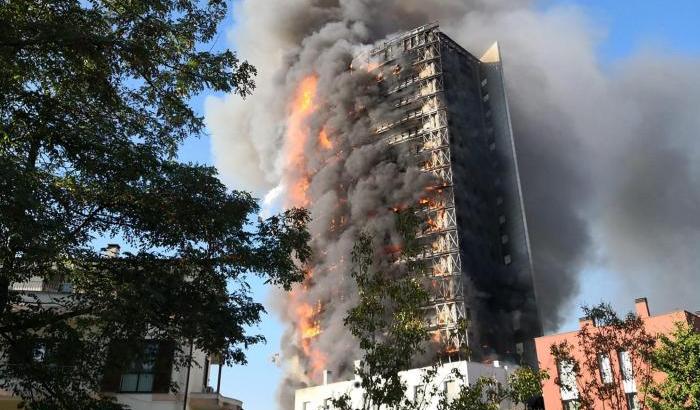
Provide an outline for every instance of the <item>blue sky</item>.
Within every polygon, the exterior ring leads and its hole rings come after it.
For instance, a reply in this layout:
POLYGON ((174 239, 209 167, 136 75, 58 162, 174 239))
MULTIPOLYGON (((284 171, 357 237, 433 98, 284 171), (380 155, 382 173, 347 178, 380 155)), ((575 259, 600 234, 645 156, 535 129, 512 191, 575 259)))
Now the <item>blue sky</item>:
MULTIPOLYGON (((545 8, 555 5, 576 5, 586 11, 593 24, 606 31, 598 51, 603 64, 608 65, 638 50, 652 47, 685 54, 700 54, 700 0, 638 0, 634 1, 606 0, 540 0, 538 7, 545 8)), ((268 343, 251 349, 248 354, 249 363, 246 367, 225 368, 222 379, 222 390, 225 395, 243 400, 246 409, 275 409, 275 391, 281 372, 271 363, 270 358, 279 348, 282 327, 273 315, 264 316, 260 327, 251 331, 261 333, 268 338, 268 343)), ((586 288, 575 301, 575 305, 595 303, 601 300, 614 301, 616 306, 627 309, 631 308, 631 301, 616 301, 616 294, 621 285, 615 282, 606 271, 592 270, 583 273, 582 281, 599 284, 595 294, 586 288)), ((190 139, 180 149, 180 160, 214 165, 209 138, 205 136, 198 139, 190 139)), ((228 46, 225 33, 235 24, 233 16, 229 14, 221 28, 222 32, 217 39, 213 49, 221 49, 228 46)), ((257 278, 251 285, 257 300, 266 302, 267 288, 257 278)), ((203 113, 206 94, 192 99, 191 103, 199 113, 203 113)), ((563 328, 575 328, 579 312, 573 309, 563 328)))

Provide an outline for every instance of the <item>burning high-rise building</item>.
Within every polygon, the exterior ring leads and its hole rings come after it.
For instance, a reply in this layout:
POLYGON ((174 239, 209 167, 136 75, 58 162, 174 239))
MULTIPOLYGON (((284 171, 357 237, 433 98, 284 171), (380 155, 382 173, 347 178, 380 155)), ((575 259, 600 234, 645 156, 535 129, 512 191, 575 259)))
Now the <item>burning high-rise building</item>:
POLYGON ((475 359, 492 357, 519 358, 534 362, 532 339, 542 333, 533 287, 531 258, 516 157, 498 45, 494 44, 479 60, 442 33, 435 23, 415 29, 383 43, 363 56, 370 68, 378 71, 386 91, 386 97, 396 109, 376 128, 377 135, 390 145, 406 145, 401 152, 423 171, 432 175, 436 181, 427 195, 420 200, 419 212, 425 222, 418 236, 425 245, 422 255, 431 274, 432 304, 428 313, 429 324, 448 350, 458 350, 466 343, 475 359), (466 336, 455 332, 461 319, 470 323, 466 336))
MULTIPOLYGON (((501 40, 505 57, 506 80, 526 205, 541 320, 547 332, 557 330, 577 296, 601 294, 601 285, 625 284, 616 294, 648 294, 666 309, 697 299, 700 226, 692 223, 700 194, 696 163, 698 116, 692 110, 699 105, 698 58, 645 46, 617 61, 613 70, 601 59, 599 30, 584 10, 573 7, 540 7, 539 2, 494 0, 269 0, 236 2, 237 23, 230 32, 239 52, 258 68, 255 93, 244 102, 228 97, 208 97, 206 113, 216 165, 229 183, 260 195, 270 191, 266 202, 276 205, 275 194, 288 205, 306 203, 313 216, 311 227, 316 258, 310 266, 312 277, 290 295, 275 292, 273 309, 287 326, 281 345, 280 362, 285 375, 279 391, 281 404, 288 409, 296 387, 319 383, 324 367, 343 379, 352 372, 351 360, 362 356, 356 341, 342 326, 346 310, 357 302, 348 263, 354 237, 362 229, 392 233, 387 204, 411 205, 425 197, 424 189, 431 184, 413 167, 388 156, 388 147, 371 126, 401 113, 382 92, 394 77, 387 64, 382 87, 363 69, 347 70, 353 59, 383 39, 429 21, 440 20, 440 29, 470 51, 483 51, 491 40, 501 40)), ((504 276, 493 274, 496 283, 471 296, 465 294, 475 329, 479 320, 473 300, 494 307, 490 312, 514 312, 531 293, 501 282, 504 276)), ((465 278, 477 278, 488 269, 470 273, 467 258, 459 260, 465 278)), ((490 114, 496 120, 494 83, 488 78, 490 114)), ((480 87, 479 80, 469 79, 459 88, 480 87)), ((448 130, 457 143, 469 135, 448 130)), ((471 338, 471 347, 494 345, 471 338)), ((444 84, 446 95, 455 89, 449 79, 444 84)), ((509 234, 509 246, 524 242, 509 234)), ((486 69, 486 64, 472 62, 465 66, 486 69)), ((460 229, 458 238, 462 244, 469 235, 460 229)), ((495 151, 508 147, 496 138, 495 151)), ((521 314, 521 332, 530 318, 521 314)), ((442 54, 441 65, 447 74, 447 57, 442 54)), ((507 313, 491 323, 507 323, 507 313)), ((456 216, 465 208, 457 203, 456 216)), ((453 175, 458 168, 451 159, 453 175)), ((511 263, 519 260, 511 253, 511 263)))
POLYGON ((534 361, 532 338, 542 333, 532 282, 532 267, 515 152, 498 46, 492 46, 479 60, 442 33, 435 23, 396 36, 372 48, 359 49, 339 43, 306 43, 307 50, 323 49, 323 53, 302 51, 286 76, 291 88, 284 143, 285 158, 283 184, 287 205, 309 207, 312 215, 311 231, 314 254, 305 282, 283 298, 282 317, 291 324, 283 344, 289 390, 319 382, 324 368, 339 376, 352 372, 352 361, 361 355, 355 341, 343 326, 343 317, 357 299, 349 261, 353 242, 360 231, 370 231, 382 252, 390 254, 402 245, 395 226, 395 210, 412 207, 422 220, 417 237, 422 247, 419 257, 424 261, 431 298, 425 317, 443 352, 466 358, 462 352, 469 351, 471 361, 501 358, 534 361), (467 332, 460 331, 460 323, 468 323, 467 332))

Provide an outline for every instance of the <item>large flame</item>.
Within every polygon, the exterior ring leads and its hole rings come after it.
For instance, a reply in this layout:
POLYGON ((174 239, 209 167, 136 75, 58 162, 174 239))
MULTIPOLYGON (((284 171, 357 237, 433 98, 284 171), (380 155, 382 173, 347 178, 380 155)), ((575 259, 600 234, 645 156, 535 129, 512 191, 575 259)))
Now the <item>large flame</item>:
MULTIPOLYGON (((317 108, 316 98, 317 82, 317 76, 310 75, 306 77, 300 82, 291 105, 287 125, 287 131, 285 144, 287 157, 287 166, 291 169, 299 171, 305 169, 305 158, 304 151, 311 131, 307 123, 310 116, 317 108)), ((307 194, 309 183, 309 176, 305 174, 301 174, 296 181, 288 181, 290 184, 288 188, 288 199, 289 205, 305 207, 310 204, 307 194)))
MULTIPOLYGON (((311 115, 318 109, 317 94, 317 76, 309 75, 299 83, 290 105, 285 142, 285 149, 287 161, 287 206, 296 206, 307 207, 311 206, 311 199, 307 193, 311 178, 307 169, 307 159, 305 153, 310 142, 316 142, 317 148, 328 150, 332 145, 325 127, 315 139, 311 138, 312 131, 308 123, 311 115)), ((305 293, 312 284, 313 278, 313 273, 310 268, 303 283, 292 290, 289 298, 296 324, 297 342, 308 364, 309 374, 306 375, 313 380, 317 380, 326 366, 327 356, 315 346, 315 339, 322 331, 320 323, 320 317, 323 307, 321 301, 312 304, 305 300, 305 293)))

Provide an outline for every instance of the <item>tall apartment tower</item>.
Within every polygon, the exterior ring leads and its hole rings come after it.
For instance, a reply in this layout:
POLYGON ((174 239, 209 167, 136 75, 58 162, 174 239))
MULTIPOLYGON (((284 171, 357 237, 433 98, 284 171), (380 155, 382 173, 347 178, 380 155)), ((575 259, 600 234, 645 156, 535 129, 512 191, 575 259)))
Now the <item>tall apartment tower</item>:
POLYGON ((438 182, 420 213, 424 224, 418 236, 425 246, 421 256, 429 272, 432 291, 431 305, 427 309, 427 319, 436 339, 440 339, 446 351, 458 352, 466 344, 473 360, 506 359, 536 363, 533 340, 542 333, 534 291, 530 250, 511 124, 498 45, 494 44, 481 58, 475 57, 439 30, 438 24, 429 24, 404 33, 374 49, 363 57, 371 67, 383 67, 387 96, 396 111, 388 121, 378 126, 377 133, 390 145, 406 144, 399 151, 411 156, 413 162, 423 170, 434 175, 438 182), (469 325, 466 334, 457 331, 463 320, 469 325))

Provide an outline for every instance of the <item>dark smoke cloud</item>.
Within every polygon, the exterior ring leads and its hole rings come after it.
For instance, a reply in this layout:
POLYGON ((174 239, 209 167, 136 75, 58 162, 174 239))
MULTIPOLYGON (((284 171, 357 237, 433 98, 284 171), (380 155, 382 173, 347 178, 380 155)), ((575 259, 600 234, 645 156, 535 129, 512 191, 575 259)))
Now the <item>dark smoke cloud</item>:
MULTIPOLYGON (((381 159, 381 148, 364 140, 368 125, 348 123, 341 108, 366 96, 356 94, 352 81, 342 75, 350 55, 390 34, 438 19, 445 33, 477 55, 496 39, 501 45, 534 258, 536 287, 546 329, 555 331, 575 295, 582 290, 589 295, 596 294, 596 283, 579 283, 578 277, 584 268, 604 268, 625 284, 620 299, 648 296, 654 309, 697 308, 697 291, 700 287, 700 172, 698 132, 700 128, 700 60, 696 57, 671 54, 662 50, 648 50, 609 67, 602 66, 595 51, 603 30, 593 26, 578 8, 533 9, 529 1, 387 0, 317 1, 307 0, 242 1, 237 11, 240 23, 230 37, 238 49, 261 70, 255 95, 243 103, 235 98, 209 99, 206 112, 217 166, 233 185, 263 194, 283 180, 284 166, 281 150, 287 102, 300 77, 313 70, 321 73, 319 86, 335 98, 322 122, 330 122, 360 149, 343 157, 342 165, 324 167, 310 188, 317 199, 312 230, 323 230, 331 216, 323 211, 339 200, 330 188, 345 177, 358 181, 348 200, 349 212, 357 219, 383 200, 382 191, 396 182, 385 175, 406 178, 381 159)), ((352 353, 355 348, 340 325, 329 329, 321 343, 337 343, 324 347, 352 353)), ((331 241, 326 260, 347 255, 359 224, 331 241)), ((324 320, 341 323, 344 310, 353 303, 351 297, 340 299, 324 320)), ((302 370, 290 348, 285 345, 289 375, 302 370)), ((394 187, 396 197, 408 197, 420 184, 394 187)), ((327 297, 329 289, 323 286, 309 298, 327 297)), ((280 306, 283 318, 290 313, 280 306)))
MULTIPOLYGON (((293 390, 319 381, 320 372, 326 367, 336 375, 350 374, 353 359, 361 356, 356 341, 343 325, 347 309, 355 303, 356 290, 350 276, 351 249, 359 232, 368 231, 374 234, 378 249, 399 243, 399 236, 395 229, 392 205, 416 203, 433 178, 404 162, 406 156, 392 151, 374 134, 373 129, 380 119, 387 120, 394 110, 385 99, 374 76, 362 68, 349 71, 353 57, 361 51, 369 36, 367 29, 363 24, 350 21, 329 22, 302 40, 300 46, 285 56, 284 68, 276 79, 280 98, 284 101, 294 100, 299 86, 311 76, 317 79, 316 103, 319 107, 308 117, 308 140, 302 147, 304 161, 290 163, 290 152, 295 152, 302 138, 297 138, 294 145, 282 134, 275 136, 280 147, 281 183, 289 194, 302 179, 309 178, 307 196, 312 199, 309 208, 313 219, 309 227, 312 237, 311 246, 314 251, 314 259, 310 265, 312 278, 304 284, 303 289, 277 295, 276 309, 288 325, 283 341, 282 352, 286 365, 286 373, 280 391, 280 402, 287 406, 293 399, 293 390), (311 338, 303 336, 305 331, 299 323, 308 325, 308 310, 314 310, 313 321, 319 321, 322 332, 311 338), (324 129, 328 135, 333 147, 320 148, 317 137, 324 129)), ((283 133, 295 128, 288 123, 283 133)))
POLYGON ((651 306, 659 311, 676 308, 695 310, 700 309, 697 292, 700 287, 700 146, 698 138, 700 127, 700 59, 646 52, 623 63, 615 73, 614 99, 627 110, 626 133, 618 136, 620 148, 610 153, 609 178, 604 180, 605 188, 601 195, 600 218, 596 227, 603 241, 602 246, 606 249, 610 269, 620 274, 630 294, 651 296, 651 306))

